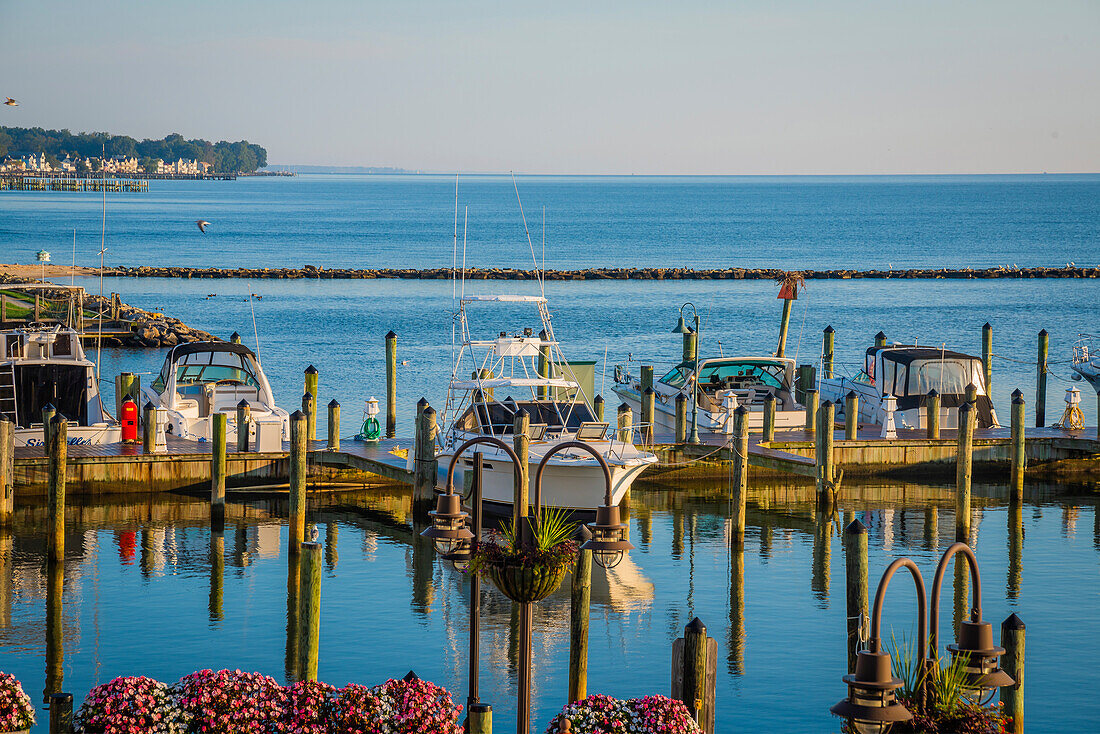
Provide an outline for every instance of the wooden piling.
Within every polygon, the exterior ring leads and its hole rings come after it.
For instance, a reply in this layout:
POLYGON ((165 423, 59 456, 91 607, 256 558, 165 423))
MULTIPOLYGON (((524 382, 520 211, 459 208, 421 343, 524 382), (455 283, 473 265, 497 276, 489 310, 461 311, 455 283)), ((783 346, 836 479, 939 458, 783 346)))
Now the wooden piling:
POLYGON ((972 382, 965 387, 965 401, 973 406, 976 405, 977 396, 978 390, 976 385, 972 382))
POLYGON ((823 373, 826 378, 832 378, 834 373, 834 353, 835 331, 831 325, 824 328, 823 337, 822 362, 823 373))
POLYGON ((247 452, 249 448, 250 406, 247 400, 242 399, 236 406, 236 448, 237 452, 247 452))
POLYGON ((301 403, 301 410, 306 419, 306 433, 307 441, 315 440, 316 422, 316 403, 313 394, 307 391, 303 393, 301 403))
POLYGON ((417 404, 416 438, 414 448, 414 509, 417 514, 422 514, 429 509, 434 498, 438 460, 436 459, 435 440, 437 430, 436 419, 436 411, 422 398, 417 404))
POLYGON ((596 419, 599 423, 604 421, 605 407, 605 402, 602 395, 596 395, 593 402, 593 406, 596 419))
POLYGON ((707 654, 708 640, 706 626, 697 617, 685 627, 683 654, 683 675, 682 692, 683 700, 689 712, 705 731, 705 723, 708 717, 706 712, 708 675, 707 654))
POLYGON ((327 446, 330 451, 340 451, 340 419, 341 407, 338 401, 333 398, 328 405, 328 439, 327 446))
POLYGON ((56 409, 51 403, 47 403, 42 409, 43 444, 48 448, 50 444, 50 432, 52 421, 57 413, 56 409))
POLYGON ((1006 725, 1004 731, 1014 734, 1023 734, 1025 715, 1024 709, 1025 649, 1026 626, 1014 612, 1001 624, 1001 646, 1006 651, 1001 659, 1002 669, 1016 682, 1012 685, 1000 687, 1000 700, 1003 706, 1003 715, 1012 722, 1006 725))
POLYGON ((974 407, 965 401, 958 409, 958 441, 956 483, 956 541, 968 543, 971 525, 971 485, 973 458, 974 407))
POLYGON ((936 440, 940 439, 940 426, 941 398, 937 390, 931 389, 928 394, 925 401, 926 411, 926 430, 928 438, 936 440))
POLYGON ((810 388, 805 391, 805 399, 804 403, 805 411, 805 424, 804 429, 807 434, 812 437, 815 435, 817 426, 819 402, 819 396, 818 391, 814 388, 810 388))
POLYGON ((643 394, 646 388, 652 388, 654 384, 654 367, 650 365, 642 365, 640 368, 640 389, 643 394))
POLYGON ((319 631, 320 621, 320 604, 322 565, 321 558, 322 554, 321 544, 314 542, 301 542, 300 566, 299 654, 299 672, 300 680, 318 680, 319 631))
POLYGON ((850 390, 845 398, 845 440, 856 440, 859 426, 859 396, 854 390, 850 390))
POLYGON ((653 443, 654 428, 655 400, 655 392, 651 386, 645 388, 642 395, 641 408, 642 409, 641 422, 643 424, 642 433, 642 440, 643 444, 648 445, 653 443))
POLYGON ((143 409, 143 453, 148 454, 153 453, 155 449, 156 411, 155 407, 151 401, 147 401, 143 409))
POLYGON ((513 448, 520 461, 518 476, 514 480, 514 496, 513 519, 515 523, 514 527, 518 530, 521 526, 522 519, 528 515, 530 502, 529 493, 530 482, 529 473, 530 421, 530 416, 525 409, 520 409, 515 416, 513 424, 513 448))
POLYGON ((289 549, 292 554, 297 552, 304 539, 306 508, 306 478, 307 474, 306 455, 306 417, 301 411, 295 411, 290 417, 289 496, 289 549))
POLYGON ((844 530, 843 545, 845 556, 846 580, 847 648, 848 672, 854 674, 857 655, 862 646, 861 641, 869 634, 868 553, 868 536, 866 528, 858 519, 854 519, 844 530))
POLYGON ((311 394, 310 409, 307 414, 308 424, 308 439, 311 441, 316 440, 316 419, 319 391, 319 374, 317 369, 311 364, 304 370, 304 379, 305 393, 311 394))
POLYGON ((41 322, 41 298, 40 293, 36 292, 35 295, 34 300, 33 317, 35 322, 41 322))
POLYGON ((582 549, 578 553, 573 572, 571 584, 570 631, 570 648, 568 678, 568 703, 584 699, 587 695, 588 648, 591 582, 592 551, 582 549))
POLYGON ((744 537, 745 533, 748 467, 748 407, 741 405, 734 410, 733 427, 733 444, 734 448, 731 507, 732 525, 730 542, 732 550, 744 549, 744 537))
POLYGON ((1047 392, 1048 356, 1048 332, 1044 329, 1039 332, 1038 341, 1035 418, 1035 426, 1041 428, 1046 425, 1045 414, 1047 392))
MULTIPOLYGON (((550 347, 546 345, 540 345, 537 366, 538 375, 545 380, 550 377, 550 347)), ((539 386, 537 391, 538 399, 543 400, 547 400, 550 394, 548 386, 539 386)), ((548 333, 544 330, 539 331, 539 338, 542 342, 548 340, 548 333)))
POLYGON ((874 340, 874 346, 877 348, 881 348, 886 346, 886 342, 887 338, 884 332, 880 331, 875 335, 874 340))
POLYGON ((781 323, 778 341, 776 356, 782 359, 785 355, 785 348, 793 302, 793 299, 784 299, 784 303, 782 308, 781 323))
POLYGON ((687 432, 687 397, 683 392, 677 394, 675 401, 675 443, 681 444, 686 442, 687 432))
POLYGON ((396 436, 397 404, 397 335, 391 330, 385 335, 385 363, 387 392, 386 415, 386 438, 392 438, 396 436))
POLYGON ((215 523, 224 522, 225 514, 225 495, 227 464, 227 415, 223 412, 216 412, 211 416, 212 424, 211 485, 211 520, 215 523))
POLYGON ((985 394, 991 396, 992 394, 992 356, 993 328, 987 321, 982 328, 982 355, 983 369, 985 384, 985 394))
POLYGON ((773 392, 769 392, 765 395, 764 402, 762 424, 762 440, 766 442, 774 441, 775 437, 777 400, 773 392))
POLYGON ((121 372, 118 377, 116 383, 115 405, 116 409, 115 416, 120 418, 123 401, 127 395, 133 396, 136 403, 138 397, 133 390, 136 376, 130 372, 121 372))
POLYGON ((1022 392, 1018 389, 1012 393, 1011 408, 1011 494, 1012 498, 1018 500, 1022 498, 1026 463, 1025 410, 1025 401, 1022 392))
POLYGON ((627 443, 633 443, 633 417, 632 410, 628 404, 622 403, 617 410, 617 418, 618 440, 627 443))
POLYGON ((64 692, 50 694, 49 699, 49 734, 72 734, 74 730, 73 725, 73 694, 64 692))
POLYGON ((825 515, 831 514, 833 503, 834 484, 835 479, 834 460, 834 437, 835 407, 832 401, 826 400, 821 406, 818 417, 815 438, 816 487, 818 509, 825 515))
POLYGON ((63 562, 65 551, 65 521, 67 454, 67 433, 68 423, 63 415, 57 413, 50 422, 48 450, 48 514, 49 520, 48 559, 55 562, 63 562))
POLYGON ((14 510, 14 423, 0 418, 0 527, 10 524, 14 510))
POLYGON ((234 330, 230 337, 230 343, 238 344, 242 343, 242 339, 240 334, 234 330))
POLYGON ((492 709, 490 705, 483 703, 477 703, 471 705, 469 709, 469 734, 492 734, 492 709))

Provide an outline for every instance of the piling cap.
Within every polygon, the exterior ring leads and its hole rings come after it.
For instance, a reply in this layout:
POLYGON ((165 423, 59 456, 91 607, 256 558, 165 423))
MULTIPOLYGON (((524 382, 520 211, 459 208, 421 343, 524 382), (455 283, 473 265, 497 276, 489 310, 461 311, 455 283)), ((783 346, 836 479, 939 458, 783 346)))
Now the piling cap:
POLYGON ((145 405, 144 404, 143 409, 147 411, 151 411, 155 410, 155 406, 151 401, 147 401, 145 405))
POLYGON ((1014 613, 1003 621, 1001 626, 1002 630, 1025 630, 1026 628, 1022 620, 1014 613))
POLYGON ((991 323, 987 322, 981 327, 985 330, 991 330, 992 328, 991 323))
POLYGON ((429 421, 434 422, 437 413, 435 409, 429 406, 423 411, 423 414, 429 421))
POLYGON ((655 394, 655 392, 652 387, 647 387, 644 392, 643 394, 649 396, 647 395, 651 395, 655 394))
MULTIPOLYGON (((682 392, 676 395, 675 401, 678 403, 687 401, 687 396, 682 392)), ((768 393, 768 397, 772 397, 772 393, 768 393)))
POLYGON ((539 338, 542 339, 546 339, 548 335, 545 329, 539 331, 539 338))
POLYGON ((852 534, 854 535, 867 533, 867 529, 860 520, 857 518, 846 526, 844 533, 848 534, 852 534))
POLYGON ((311 364, 304 370, 305 374, 317 374, 318 370, 311 364))
POLYGON ((51 419, 50 424, 63 424, 67 423, 67 419, 62 413, 58 412, 51 419))
POLYGON ((1013 403, 1021 403, 1025 402, 1023 392, 1019 389, 1015 389, 1011 395, 1013 403))
POLYGON ((969 402, 965 402, 959 406, 958 411, 961 413, 969 413, 972 409, 972 404, 969 402))
POLYGON ((422 410, 428 406, 429 404, 425 397, 422 397, 417 403, 417 408, 422 410))
POLYGON ((134 401, 133 396, 132 396, 128 394, 124 397, 123 403, 130 402, 132 403, 136 401, 134 401))
POLYGON ((237 405, 236 407, 239 408, 246 408, 250 407, 249 404, 247 400, 242 399, 237 405))
POLYGON ((1048 335, 1048 333, 1046 329, 1042 329, 1039 333, 1039 337, 1044 337, 1048 335))
POLYGON ((875 336, 876 339, 885 339, 886 335, 883 331, 879 331, 875 336))
POLYGON ((385 335, 385 340, 396 340, 397 336, 395 332, 391 330, 385 335))
POLYGON ((685 626, 685 636, 692 633, 706 635, 706 627, 697 616, 689 624, 685 626))
POLYGON ((830 325, 828 325, 824 330, 825 333, 829 333, 830 334, 835 332, 834 328, 830 325))
POLYGON ((334 398, 335 399, 332 399, 328 405, 329 408, 336 408, 340 407, 340 405, 338 401, 334 398))
POLYGON ((939 395, 938 391, 934 388, 928 392, 927 397, 931 398, 935 397, 939 397, 939 395))
POLYGON ((315 400, 313 394, 307 391, 303 393, 302 398, 303 402, 315 400))
POLYGON ((765 402, 775 402, 777 399, 774 393, 768 392, 764 397, 765 402))
POLYGON ((405 682, 414 682, 420 680, 418 676, 414 672, 410 670, 402 680, 405 682))
POLYGON ((238 332, 234 331, 230 336, 230 340, 233 341, 240 340, 241 336, 238 332))
POLYGON ((602 395, 597 394, 595 397, 593 402, 601 404, 605 402, 605 401, 602 395))
POLYGON ((487 713, 492 711, 491 705, 484 703, 475 703, 470 705, 469 710, 472 713, 487 713))
POLYGON ((529 419, 530 415, 528 411, 524 408, 520 408, 515 414, 515 419, 529 419))
POLYGON ((291 421, 304 421, 306 418, 305 414, 300 410, 295 410, 290 416, 291 421))
POLYGON ((743 416, 747 414, 748 410, 747 406, 741 404, 734 410, 734 414, 737 415, 743 416))
POLYGON ((45 412, 49 411, 50 412, 55 412, 56 410, 55 406, 51 403, 47 403, 42 409, 44 413, 45 412))
POLYGON ((846 398, 858 398, 858 394, 853 390, 851 390, 847 393, 846 398))
POLYGON ((826 400, 819 406, 823 409, 826 409, 833 406, 834 405, 832 401, 830 400, 826 400))

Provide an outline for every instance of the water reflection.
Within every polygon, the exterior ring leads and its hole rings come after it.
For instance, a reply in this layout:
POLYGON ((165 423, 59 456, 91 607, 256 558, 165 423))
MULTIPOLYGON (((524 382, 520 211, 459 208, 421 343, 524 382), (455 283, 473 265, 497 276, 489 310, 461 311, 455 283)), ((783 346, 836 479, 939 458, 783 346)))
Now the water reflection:
POLYGON ((821 608, 828 608, 831 561, 831 542, 833 526, 830 515, 821 512, 816 515, 813 532, 812 568, 811 583, 811 589, 821 608))
POLYGON ((63 562, 48 561, 46 565, 46 618, 45 687, 43 693, 43 703, 48 703, 50 695, 61 692, 64 680, 64 640, 63 595, 65 568, 63 562))
POLYGON ((1011 501, 1007 512, 1008 526, 1008 568, 1006 586, 1006 597, 1011 600, 1019 599, 1022 576, 1022 560, 1024 541, 1022 503, 1018 501, 1011 501))
POLYGON ((744 553, 743 549, 736 549, 731 552, 730 565, 730 615, 728 669, 730 673, 740 675, 744 674, 745 632, 744 553))
POLYGON ((220 622, 223 618, 224 575, 225 561, 225 544, 223 528, 216 525, 211 528, 210 539, 209 601, 208 606, 210 623, 220 622))

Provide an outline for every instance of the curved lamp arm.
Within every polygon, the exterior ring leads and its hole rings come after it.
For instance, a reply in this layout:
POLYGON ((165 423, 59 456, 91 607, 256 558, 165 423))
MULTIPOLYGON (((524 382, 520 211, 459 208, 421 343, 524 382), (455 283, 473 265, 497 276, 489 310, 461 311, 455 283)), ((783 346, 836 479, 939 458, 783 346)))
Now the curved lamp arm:
POLYGON ((935 573, 931 595, 931 607, 930 611, 931 631, 929 642, 929 651, 938 658, 938 635, 940 598, 942 582, 949 560, 955 555, 961 552, 967 560, 973 587, 971 615, 971 621, 978 623, 981 619, 981 583, 977 560, 971 548, 965 543, 957 542, 949 546, 940 561, 935 573))
POLYGON ((589 444, 580 441, 570 440, 558 444, 545 454, 539 464, 535 475, 534 500, 537 518, 541 511, 541 483, 544 470, 550 459, 555 455, 567 449, 576 448, 586 451, 597 460, 603 472, 605 480, 605 505, 610 506, 612 499, 612 482, 610 468, 603 456, 589 444))
POLYGON ((522 475, 517 454, 509 445, 500 439, 492 436, 477 436, 463 443, 455 452, 449 464, 446 479, 447 494, 454 494, 453 477, 455 467, 461 455, 467 448, 479 444, 489 444, 501 449, 512 459, 515 477, 518 482, 522 475))
MULTIPOLYGON (((916 564, 910 558, 901 558, 895 560, 888 566, 881 579, 877 588, 872 613, 870 637, 869 644, 871 653, 881 653, 881 613, 887 587, 893 575, 898 569, 903 567, 908 570, 914 581, 918 603, 918 636, 919 644, 923 647, 926 634, 926 607, 925 588, 921 574, 916 564)), ((926 659, 927 651, 921 649, 921 661, 926 659)))

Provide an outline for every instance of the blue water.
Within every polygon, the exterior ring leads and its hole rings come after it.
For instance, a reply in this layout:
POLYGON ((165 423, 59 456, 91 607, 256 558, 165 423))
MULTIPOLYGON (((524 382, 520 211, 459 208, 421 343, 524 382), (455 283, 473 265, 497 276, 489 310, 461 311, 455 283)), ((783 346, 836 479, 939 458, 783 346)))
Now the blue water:
MULTIPOLYGON (((547 266, 630 265, 753 265, 791 268, 1096 264, 1100 259, 1100 176, 785 178, 520 178, 535 250, 541 254, 541 210, 547 206, 547 266)), ((668 691, 669 644, 697 614, 719 642, 719 728, 799 732, 836 731, 826 708, 843 695, 843 559, 838 538, 813 533, 812 505, 802 495, 753 483, 744 567, 744 661, 731 604, 731 560, 725 544, 727 488, 719 482, 687 490, 658 485, 636 493, 630 523, 639 577, 615 588, 595 580, 589 690, 624 696, 668 691)), ((170 681, 199 667, 242 667, 282 676, 285 639, 286 539, 276 507, 232 505, 225 540, 224 602, 220 617, 210 614, 210 538, 202 505, 159 494, 139 503, 105 496, 75 514, 65 593, 65 688, 78 695, 118 674, 146 673, 170 681)), ((293 179, 154 183, 150 194, 109 197, 107 263, 270 266, 310 264, 349 267, 451 265, 453 180, 443 177, 300 177, 293 179), (200 217, 215 223, 205 238, 192 223, 200 217)), ((398 436, 410 436, 414 403, 422 396, 441 407, 451 355, 452 283, 441 281, 282 281, 105 279, 103 290, 224 337, 237 330, 258 350, 281 405, 293 408, 300 400, 304 367, 320 369, 322 405, 335 397, 344 407, 345 435, 354 432, 365 398, 384 395, 383 335, 392 328, 399 335, 398 436), (261 293, 254 331, 247 293, 261 293)), ((877 330, 895 338, 979 353, 982 323, 994 326, 993 402, 1006 420, 1009 392, 1019 387, 1034 410, 1036 332, 1050 331, 1049 423, 1060 416, 1072 344, 1100 317, 1100 288, 1094 280, 856 281, 811 281, 795 305, 787 351, 800 362, 817 362, 824 327, 835 327, 838 369, 853 372, 877 330)), ((384 499, 344 498, 316 516, 326 542, 330 522, 338 552, 324 579, 321 676, 330 682, 377 682, 411 669, 465 697, 467 607, 461 579, 412 542, 404 495, 384 499)), ((986 618, 996 624, 1014 610, 1028 623, 1028 722, 1032 732, 1090 731, 1100 709, 1089 695, 1100 684, 1093 636, 1100 585, 1095 571, 1100 534, 1095 487, 1030 486, 1023 515, 1024 555, 1010 564, 1004 486, 979 486, 977 550, 983 571, 986 618)), ((677 307, 691 300, 703 314, 703 355, 774 351, 780 308, 774 284, 759 281, 547 282, 555 329, 568 358, 598 360, 597 388, 610 403, 613 365, 666 367, 678 360, 677 307)), ((15 673, 38 700, 43 689, 45 589, 40 505, 21 499, 11 546, 0 542, 0 556, 12 562, 10 616, 0 604, 0 668, 15 673)), ((911 554, 930 579, 935 559, 953 534, 952 503, 943 489, 881 482, 874 501, 852 503, 871 527, 872 578, 896 555, 911 554), (925 539, 926 508, 939 506, 936 545, 925 539)), ((96 195, 0 193, 0 261, 28 262, 42 246, 67 263, 73 226, 78 230, 78 263, 95 264, 100 220, 96 195)), ((530 259, 509 178, 464 178, 460 200, 470 208, 469 263, 528 266, 530 259)), ((559 594, 535 618, 536 720, 541 725, 564 703, 568 600, 559 594)), ((499 730, 513 728, 515 681, 508 659, 510 609, 495 592, 486 592, 483 698, 494 705, 499 730)), ((118 371, 157 372, 164 350, 103 350, 104 391, 118 371)), ((538 325, 533 313, 510 308, 473 317, 483 334, 538 325)), ((890 593, 886 614, 898 635, 911 629, 910 590, 903 585, 890 593)), ((537 283, 467 282, 467 292, 537 292, 537 283)), ((1086 421, 1096 423, 1095 400, 1085 391, 1086 421)), ((944 599, 944 638, 953 600, 944 599)), ((97 278, 76 281, 98 293, 97 278)))
MULTIPOLYGON (((542 260, 542 214, 546 212, 546 265, 550 268, 597 266, 778 267, 788 269, 988 266, 1097 264, 1100 235, 1100 175, 1037 175, 1027 176, 800 177, 519 177, 518 183, 537 260, 542 260)), ((454 240, 454 179, 446 176, 342 176, 304 175, 291 179, 240 179, 234 182, 154 181, 147 194, 108 194, 108 263, 129 265, 391 267, 451 266, 454 240), (205 236, 193 224, 198 218, 213 223, 205 236)), ((40 248, 52 252, 55 262, 70 262, 75 227, 79 264, 98 264, 101 218, 98 194, 0 191, 0 260, 29 262, 40 248)), ((463 213, 468 205, 467 260, 472 265, 531 267, 532 259, 511 179, 505 176, 469 176, 460 181, 460 245, 463 213)))

